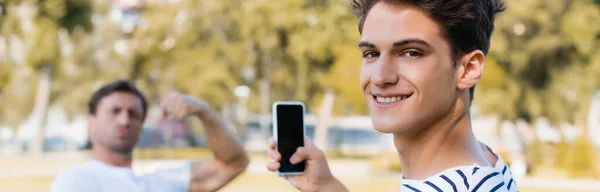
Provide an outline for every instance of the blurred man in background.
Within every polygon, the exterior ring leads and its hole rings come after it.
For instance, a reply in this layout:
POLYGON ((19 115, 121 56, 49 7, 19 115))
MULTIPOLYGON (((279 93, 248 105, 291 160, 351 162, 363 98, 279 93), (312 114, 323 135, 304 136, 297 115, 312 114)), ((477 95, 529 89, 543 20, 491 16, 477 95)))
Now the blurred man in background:
POLYGON ((139 139, 143 123, 147 115, 147 101, 140 91, 128 81, 119 80, 102 87, 93 94, 88 104, 89 110, 88 130, 92 143, 92 153, 93 159, 84 164, 69 169, 59 174, 52 184, 51 191, 56 192, 87 191, 85 192, 102 191, 112 192, 151 191, 215 191, 224 186, 246 169, 249 159, 242 146, 232 131, 204 101, 189 96, 176 93, 172 93, 165 97, 161 104, 162 109, 171 117, 180 119, 190 116, 198 117, 203 122, 209 146, 214 153, 215 159, 211 161, 198 161, 186 163, 177 168, 157 171, 146 175, 136 176, 131 168, 132 164, 132 152, 139 139))

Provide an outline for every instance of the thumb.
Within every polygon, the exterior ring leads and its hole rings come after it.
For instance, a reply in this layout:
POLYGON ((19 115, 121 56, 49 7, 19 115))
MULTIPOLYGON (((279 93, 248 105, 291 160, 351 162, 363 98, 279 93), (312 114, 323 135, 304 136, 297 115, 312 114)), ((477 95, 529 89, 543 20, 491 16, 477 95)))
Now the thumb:
POLYGON ((298 147, 296 151, 292 156, 290 159, 290 163, 295 164, 296 164, 304 160, 315 160, 320 158, 324 156, 322 152, 317 148, 314 145, 311 140, 307 137, 305 140, 305 146, 301 147, 298 147))
POLYGON ((304 142, 305 147, 311 147, 309 148, 315 147, 314 143, 313 142, 309 137, 305 136, 305 144, 304 142))

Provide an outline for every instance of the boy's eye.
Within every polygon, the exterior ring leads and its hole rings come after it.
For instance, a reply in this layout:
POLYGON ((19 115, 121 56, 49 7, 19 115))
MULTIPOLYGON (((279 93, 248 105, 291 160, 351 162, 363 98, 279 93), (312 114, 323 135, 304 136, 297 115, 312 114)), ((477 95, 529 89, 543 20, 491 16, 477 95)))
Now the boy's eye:
POLYGON ((363 54, 363 58, 371 58, 378 57, 379 55, 379 53, 378 52, 368 51, 369 52, 364 52, 363 54))
POLYGON ((410 58, 419 57, 423 55, 423 54, 419 52, 415 51, 406 51, 408 52, 404 52, 403 56, 412 57, 410 58))

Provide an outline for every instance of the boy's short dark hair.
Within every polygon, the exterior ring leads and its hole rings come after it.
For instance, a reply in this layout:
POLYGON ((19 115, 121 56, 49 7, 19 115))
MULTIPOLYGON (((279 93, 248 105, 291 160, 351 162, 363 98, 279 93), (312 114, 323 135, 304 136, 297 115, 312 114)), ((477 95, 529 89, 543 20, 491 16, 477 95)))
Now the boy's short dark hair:
MULTIPOLYGON (((488 52, 496 14, 505 10, 504 4, 502 0, 353 0, 351 3, 353 10, 360 20, 358 25, 359 33, 362 33, 365 20, 371 8, 376 4, 380 2, 395 5, 405 4, 415 6, 419 8, 423 11, 432 19, 438 23, 442 31, 442 34, 450 44, 452 57, 455 62, 465 54, 475 50, 481 50, 485 55, 488 52)), ((470 89, 471 100, 473 99, 474 87, 470 89)))
POLYGON ((147 112, 147 100, 143 95, 130 81, 126 80, 118 80, 103 86, 93 94, 88 103, 88 111, 90 115, 95 115, 97 110, 98 104, 100 103, 101 99, 115 92, 125 92, 133 94, 140 98, 142 102, 143 111, 142 120, 146 118, 147 112))

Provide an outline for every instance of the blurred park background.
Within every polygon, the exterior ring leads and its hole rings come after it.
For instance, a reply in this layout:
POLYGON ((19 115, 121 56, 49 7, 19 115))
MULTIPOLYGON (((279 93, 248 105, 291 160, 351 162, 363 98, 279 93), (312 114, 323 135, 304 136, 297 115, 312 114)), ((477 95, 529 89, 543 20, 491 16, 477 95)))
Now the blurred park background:
MULTIPOLYGON (((252 163, 246 172, 221 191, 294 191, 286 181, 266 171, 265 140, 271 136, 270 113, 271 103, 278 100, 298 100, 306 103, 308 134, 328 155, 333 172, 354 191, 396 191, 399 187, 400 168, 390 135, 380 134, 372 128, 365 102, 358 83, 361 59, 357 44, 359 37, 357 22, 348 5, 348 0, 92 0, 1 0, 0 5, 0 191, 47 191, 54 175, 68 167, 90 159, 86 124, 87 102, 92 92, 104 83, 120 78, 132 80, 141 88, 153 104, 135 155, 134 170, 139 173, 172 166, 186 159, 211 158, 211 153, 207 150, 201 123, 196 120, 175 121, 162 119, 154 105, 169 91, 180 91, 206 100, 233 126, 251 154, 252 163)), ((556 191, 600 191, 600 0, 506 0, 507 11, 498 15, 482 81, 477 86, 472 111, 474 131, 479 139, 496 149, 510 165, 519 187, 523 192, 556 191)))

